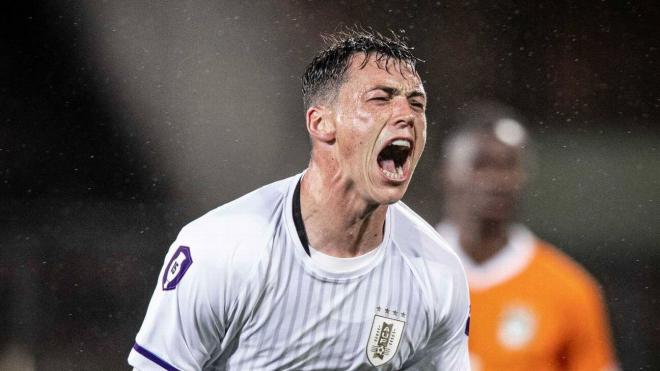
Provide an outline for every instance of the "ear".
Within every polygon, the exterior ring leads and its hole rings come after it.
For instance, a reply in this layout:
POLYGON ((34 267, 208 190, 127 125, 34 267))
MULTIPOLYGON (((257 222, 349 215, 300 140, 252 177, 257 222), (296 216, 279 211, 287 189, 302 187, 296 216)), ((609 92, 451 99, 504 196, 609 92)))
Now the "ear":
POLYGON ((331 112, 327 107, 321 106, 311 106, 306 113, 306 125, 309 133, 313 140, 318 140, 324 142, 329 143, 335 140, 335 126, 334 122, 331 118, 331 112))

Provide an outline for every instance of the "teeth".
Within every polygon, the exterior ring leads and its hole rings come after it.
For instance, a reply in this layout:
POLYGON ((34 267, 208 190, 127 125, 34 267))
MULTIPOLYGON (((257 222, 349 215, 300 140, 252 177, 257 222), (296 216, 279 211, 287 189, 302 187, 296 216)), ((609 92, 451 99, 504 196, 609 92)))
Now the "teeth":
POLYGON ((381 169, 386 176, 391 179, 396 180, 403 180, 404 176, 402 167, 401 166, 397 166, 395 170, 395 172, 391 172, 384 169, 381 169))
POLYGON ((400 146, 404 147, 409 148, 411 147, 411 143, 407 140, 403 139, 399 139, 392 142, 392 145, 400 146))

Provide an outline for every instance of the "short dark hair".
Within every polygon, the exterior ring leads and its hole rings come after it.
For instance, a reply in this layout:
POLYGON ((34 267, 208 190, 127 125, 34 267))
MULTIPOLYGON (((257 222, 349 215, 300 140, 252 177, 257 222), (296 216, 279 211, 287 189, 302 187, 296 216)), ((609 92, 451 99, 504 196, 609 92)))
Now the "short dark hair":
POLYGON ((455 115, 455 125, 446 138, 442 147, 442 157, 440 162, 443 163, 449 160, 454 147, 461 138, 476 134, 482 134, 495 135, 497 125, 503 120, 512 120, 519 124, 523 129, 524 135, 521 146, 529 158, 526 158, 527 165, 531 170, 535 161, 535 154, 532 140, 529 135, 528 123, 524 116, 516 109, 510 106, 500 102, 492 100, 473 100, 460 109, 455 115))
MULTIPOLYGON (((367 56, 371 53, 375 53, 375 60, 379 63, 384 62, 387 69, 391 59, 405 63, 415 72, 416 62, 421 61, 412 54, 413 48, 406 44, 405 38, 391 31, 389 37, 373 30, 354 27, 333 34, 323 35, 324 40, 329 47, 317 54, 308 66, 302 77, 302 85, 303 103, 307 109, 320 98, 326 98, 331 93, 335 93, 342 84, 352 56, 357 53, 363 53, 367 56)), ((364 68, 369 61, 366 57, 359 68, 364 68)))
POLYGON ((455 117, 455 122, 456 126, 453 130, 450 136, 455 136, 473 132, 488 132, 492 131, 499 120, 504 119, 512 119, 520 123, 523 127, 527 126, 526 120, 517 109, 504 103, 495 100, 485 99, 475 99, 467 103, 456 112, 455 117))

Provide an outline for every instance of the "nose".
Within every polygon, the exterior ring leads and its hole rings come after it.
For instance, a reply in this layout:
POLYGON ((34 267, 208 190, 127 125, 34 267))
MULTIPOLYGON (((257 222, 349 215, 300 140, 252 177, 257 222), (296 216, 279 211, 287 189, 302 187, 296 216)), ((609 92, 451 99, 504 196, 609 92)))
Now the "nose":
POLYGON ((514 170, 505 170, 493 169, 485 174, 484 175, 484 185, 490 193, 504 195, 514 195, 520 192, 523 187, 523 174, 514 170))
POLYGON ((407 98, 402 96, 394 98, 393 109, 393 113, 394 125, 399 126, 413 126, 414 123, 415 113, 409 102, 407 98))

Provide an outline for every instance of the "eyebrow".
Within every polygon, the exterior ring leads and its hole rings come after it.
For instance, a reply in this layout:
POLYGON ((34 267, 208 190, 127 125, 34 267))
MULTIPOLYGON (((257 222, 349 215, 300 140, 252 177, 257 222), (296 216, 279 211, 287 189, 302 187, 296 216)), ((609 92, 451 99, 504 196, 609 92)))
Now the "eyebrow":
MULTIPOLYGON (((368 91, 381 90, 385 92, 390 95, 396 95, 400 93, 400 89, 394 88, 390 86, 380 85, 378 85, 368 91)), ((423 91, 415 89, 407 95, 407 98, 418 97, 426 98, 426 94, 423 91)))

